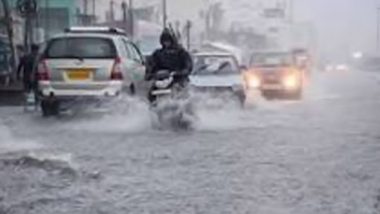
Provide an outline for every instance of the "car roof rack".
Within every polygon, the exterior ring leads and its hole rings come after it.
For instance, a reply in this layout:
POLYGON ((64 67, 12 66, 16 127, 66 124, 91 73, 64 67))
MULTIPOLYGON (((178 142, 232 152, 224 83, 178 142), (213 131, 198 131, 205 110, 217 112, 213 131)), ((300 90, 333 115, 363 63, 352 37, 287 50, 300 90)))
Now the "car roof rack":
POLYGON ((65 33, 94 33, 109 34, 122 35, 126 35, 126 32, 123 30, 119 28, 107 27, 99 27, 93 26, 95 27, 70 27, 65 29, 65 33))

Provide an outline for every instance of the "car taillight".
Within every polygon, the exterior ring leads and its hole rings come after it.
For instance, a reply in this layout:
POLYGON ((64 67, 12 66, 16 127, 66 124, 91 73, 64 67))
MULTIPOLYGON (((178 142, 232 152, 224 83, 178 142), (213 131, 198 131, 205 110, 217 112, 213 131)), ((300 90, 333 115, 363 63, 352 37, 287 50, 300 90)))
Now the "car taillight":
POLYGON ((38 65, 37 75, 37 79, 40 81, 46 81, 50 80, 49 68, 48 70, 48 68, 45 60, 41 60, 38 65))
POLYGON ((111 72, 111 80, 123 80, 123 74, 121 65, 121 61, 120 58, 116 58, 111 72))

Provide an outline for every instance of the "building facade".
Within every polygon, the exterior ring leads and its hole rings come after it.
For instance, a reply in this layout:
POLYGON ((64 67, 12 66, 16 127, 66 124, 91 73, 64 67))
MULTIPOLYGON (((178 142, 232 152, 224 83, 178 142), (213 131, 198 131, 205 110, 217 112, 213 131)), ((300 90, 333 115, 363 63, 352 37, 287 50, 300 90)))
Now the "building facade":
MULTIPOLYGON (((34 40, 37 42, 41 42, 46 39, 47 39, 56 34, 61 32, 68 27, 76 24, 77 10, 77 0, 37 0, 38 12, 33 22, 34 28, 34 40)), ((10 5, 14 12, 16 17, 18 15, 16 7, 18 0, 9 0, 10 5)))

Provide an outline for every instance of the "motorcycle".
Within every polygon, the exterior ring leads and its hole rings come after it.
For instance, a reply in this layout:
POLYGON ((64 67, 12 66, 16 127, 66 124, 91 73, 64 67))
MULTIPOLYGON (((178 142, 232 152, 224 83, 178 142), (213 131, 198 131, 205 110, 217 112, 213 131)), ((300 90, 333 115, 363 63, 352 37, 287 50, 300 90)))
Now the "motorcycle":
POLYGON ((186 85, 184 85, 175 81, 176 76, 181 75, 177 72, 173 72, 166 70, 160 70, 153 75, 153 84, 150 91, 150 98, 152 109, 157 118, 158 124, 160 128, 167 128, 172 129, 177 131, 182 130, 188 130, 193 128, 193 125, 196 118, 188 90, 186 85))

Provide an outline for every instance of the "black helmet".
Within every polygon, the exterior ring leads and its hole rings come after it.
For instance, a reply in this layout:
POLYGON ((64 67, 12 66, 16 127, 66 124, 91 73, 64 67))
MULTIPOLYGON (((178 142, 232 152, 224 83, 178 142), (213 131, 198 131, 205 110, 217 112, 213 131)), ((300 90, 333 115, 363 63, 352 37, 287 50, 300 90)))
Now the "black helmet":
POLYGON ((171 41, 173 45, 174 43, 175 45, 175 38, 174 36, 168 28, 165 28, 162 33, 160 37, 160 41, 161 45, 165 42, 163 41, 171 41))

